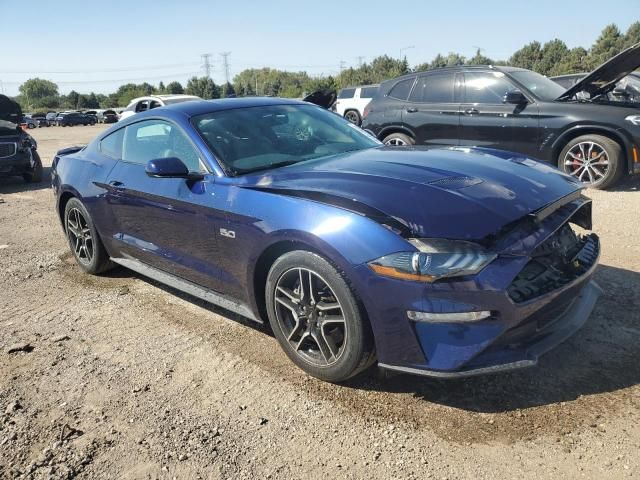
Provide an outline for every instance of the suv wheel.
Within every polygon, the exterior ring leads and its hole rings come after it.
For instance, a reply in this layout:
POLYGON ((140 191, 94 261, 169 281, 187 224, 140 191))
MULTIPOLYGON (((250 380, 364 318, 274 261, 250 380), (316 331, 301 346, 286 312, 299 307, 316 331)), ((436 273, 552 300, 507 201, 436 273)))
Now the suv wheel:
POLYGON ((400 133, 392 133, 384 138, 383 142, 385 145, 396 146, 401 146, 414 145, 414 140, 406 134, 400 133))
POLYGON ((558 160, 558 166, 564 172, 576 178, 591 188, 606 189, 617 182, 624 172, 622 149, 618 143, 608 137, 593 134, 578 137, 569 142, 560 153, 558 160))
POLYGON ((344 117, 347 121, 356 125, 360 126, 361 122, 361 118, 359 112, 355 110, 349 110, 345 112, 344 117))
POLYGON ((329 262, 319 255, 306 251, 292 251, 278 258, 270 269, 266 284, 266 303, 269 321, 275 336, 289 358, 306 373, 326 381, 335 382, 343 381, 359 373, 371 365, 375 354, 370 328, 347 281, 329 262))

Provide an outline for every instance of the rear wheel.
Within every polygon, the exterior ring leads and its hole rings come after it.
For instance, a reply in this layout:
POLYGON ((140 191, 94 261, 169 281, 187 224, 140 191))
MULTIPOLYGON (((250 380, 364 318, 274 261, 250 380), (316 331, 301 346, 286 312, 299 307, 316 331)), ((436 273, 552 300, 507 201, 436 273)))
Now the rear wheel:
POLYGON ((414 140, 406 134, 400 133, 392 133, 384 138, 383 143, 387 145, 394 146, 401 146, 414 145, 414 140))
POLYGON ((72 253, 81 269, 88 273, 95 274, 102 272, 112 267, 112 264, 106 251, 98 235, 90 215, 80 200, 76 198, 71 198, 65 206, 64 221, 65 230, 72 253))
POLYGON ((25 182, 30 183, 40 183, 42 180, 43 172, 43 168, 40 156, 36 151, 32 151, 33 158, 35 163, 33 169, 29 172, 23 174, 23 178, 25 182))
POLYGON ((266 298, 269 321, 276 338, 290 359, 306 373, 326 381, 335 382, 343 381, 359 373, 371 364, 374 353, 372 337, 368 323, 363 316, 353 293, 344 278, 327 260, 316 254, 306 251, 292 251, 278 258, 269 271, 266 284, 266 298))
POLYGON ((560 169, 592 188, 605 189, 615 184, 624 173, 624 159, 620 145, 608 137, 593 134, 578 137, 569 142, 560 153, 558 160, 558 165, 560 169))
POLYGON ((361 118, 359 112, 355 110, 349 110, 345 112, 344 117, 349 122, 359 126, 361 123, 361 118))

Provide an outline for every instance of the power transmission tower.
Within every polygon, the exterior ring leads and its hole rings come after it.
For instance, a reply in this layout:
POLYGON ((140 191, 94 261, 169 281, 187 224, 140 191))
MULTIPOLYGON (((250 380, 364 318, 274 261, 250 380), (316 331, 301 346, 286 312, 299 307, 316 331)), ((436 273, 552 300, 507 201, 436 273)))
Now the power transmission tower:
POLYGON ((229 82, 229 69, 228 56, 232 53, 230 52, 223 52, 219 54, 223 57, 223 67, 225 72, 225 76, 226 84, 230 83, 229 82))
POLYGON ((357 56, 356 59, 357 57, 359 67, 362 67, 362 63, 363 63, 364 56, 357 56))
POLYGON ((346 67, 346 62, 343 60, 341 60, 339 66, 341 74, 342 72, 346 67))
POLYGON ((207 54, 202 54, 201 57, 203 62, 202 67, 207 78, 210 78, 211 66, 210 60, 211 54, 209 53, 205 53, 207 54))

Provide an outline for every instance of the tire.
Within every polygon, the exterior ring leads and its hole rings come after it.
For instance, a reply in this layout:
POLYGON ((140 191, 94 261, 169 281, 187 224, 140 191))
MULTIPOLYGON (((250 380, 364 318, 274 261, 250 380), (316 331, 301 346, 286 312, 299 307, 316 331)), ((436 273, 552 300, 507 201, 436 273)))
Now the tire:
POLYGON ((35 165, 31 172, 23 174, 23 178, 26 183, 38 183, 42 182, 43 172, 43 166, 39 154, 35 151, 32 152, 35 161, 35 165))
POLYGON ((347 110, 344 115, 344 118, 351 123, 356 124, 354 125, 360 126, 362 121, 361 117, 358 111, 356 110, 347 110))
POLYGON ((407 135, 402 133, 392 133, 385 137, 383 141, 384 145, 397 146, 403 146, 414 145, 415 141, 407 135))
POLYGON ((375 358, 373 339, 370 327, 361 307, 343 275, 324 258, 308 251, 299 250, 287 253, 277 259, 269 271, 265 287, 266 304, 270 325, 279 343, 289 358, 307 374, 328 382, 342 382, 356 375, 370 366, 375 358), (314 287, 305 289, 302 296, 299 289, 300 283, 314 287), (308 294, 313 289, 314 295, 308 294))
POLYGON ((101 241, 90 215, 80 200, 74 197, 69 200, 65 206, 64 219, 64 227, 71 251, 77 263, 83 271, 95 275, 114 267, 101 241))
POLYGON ((584 183, 588 187, 596 189, 606 189, 616 184, 625 173, 623 152, 621 147, 617 142, 606 136, 593 134, 577 137, 569 142, 562 150, 558 158, 558 167, 565 173, 570 175, 584 183), (586 167, 582 159, 586 157, 590 159, 586 167))
POLYGON ((35 124, 31 123, 28 123, 27 126, 28 129, 34 129, 36 128, 35 124))

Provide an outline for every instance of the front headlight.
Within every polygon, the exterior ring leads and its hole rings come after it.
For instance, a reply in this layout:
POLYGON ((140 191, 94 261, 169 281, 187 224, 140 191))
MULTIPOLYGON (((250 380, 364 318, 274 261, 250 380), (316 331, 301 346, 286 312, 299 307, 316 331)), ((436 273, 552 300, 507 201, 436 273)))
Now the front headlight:
POLYGON ((495 254, 488 252, 482 247, 476 244, 468 242, 437 239, 408 239, 410 243, 417 248, 419 252, 397 252, 369 262, 369 267, 375 272, 384 276, 400 279, 428 282, 433 282, 442 278, 470 275, 476 274, 496 258, 495 254))
POLYGON ((636 126, 640 126, 640 115, 630 115, 626 117, 625 120, 631 123, 636 126))

